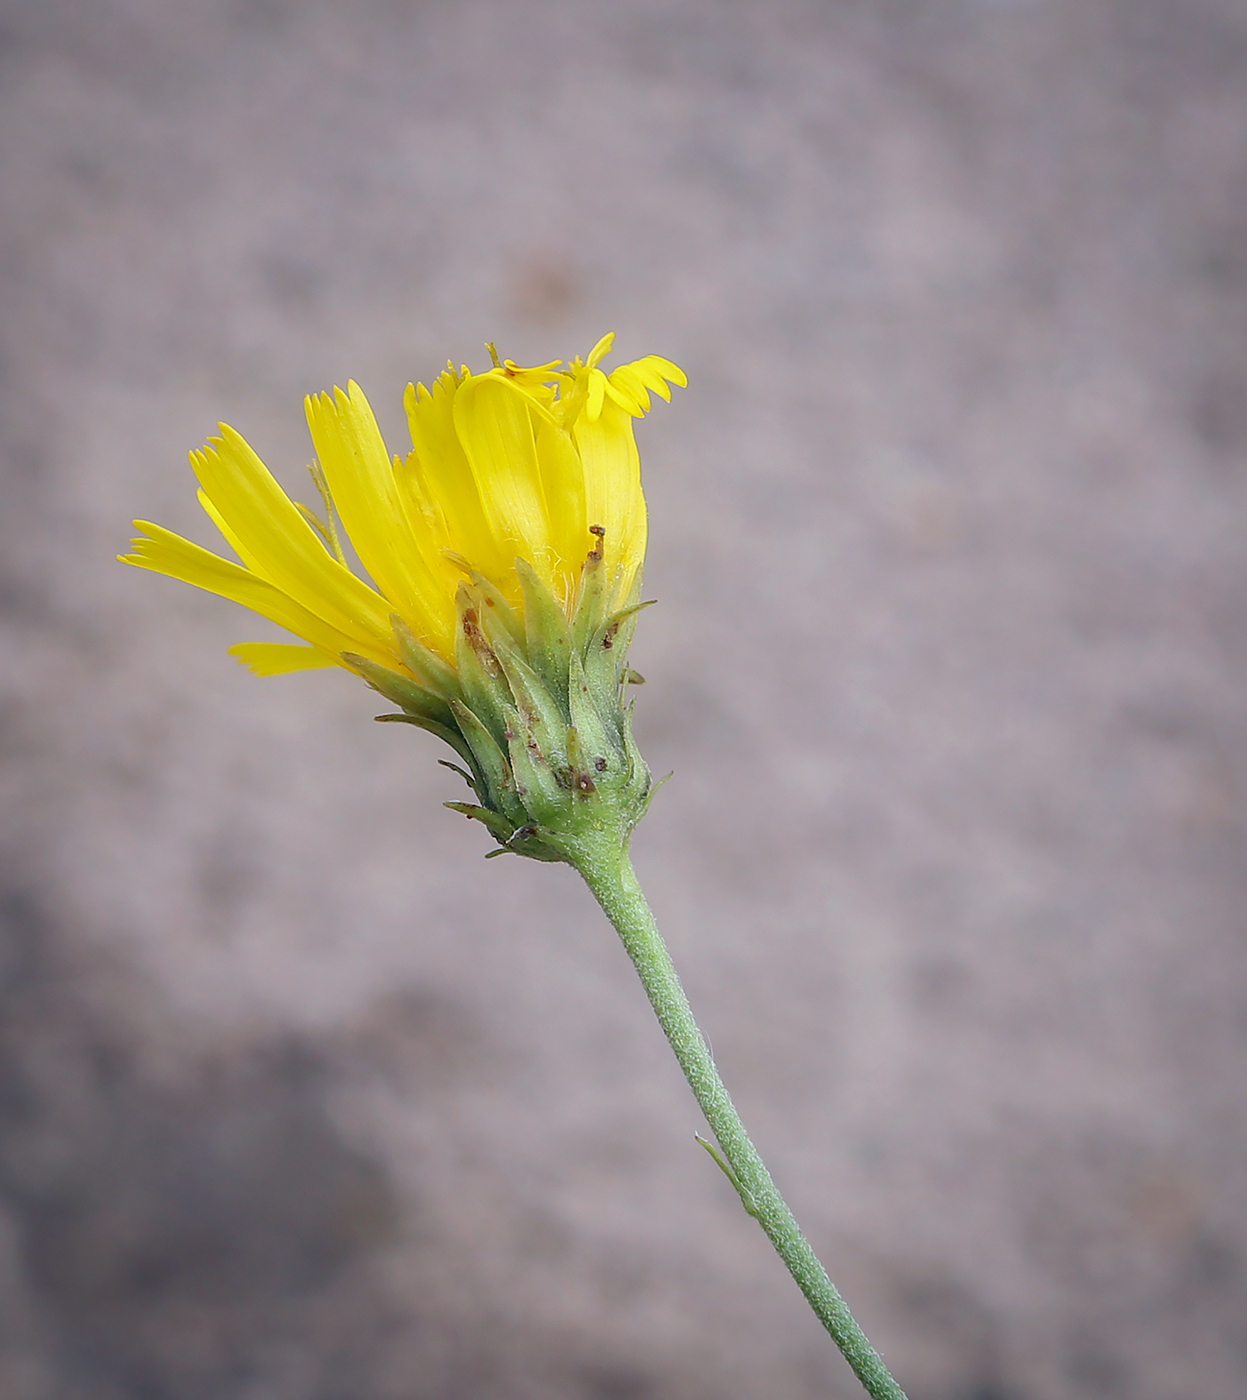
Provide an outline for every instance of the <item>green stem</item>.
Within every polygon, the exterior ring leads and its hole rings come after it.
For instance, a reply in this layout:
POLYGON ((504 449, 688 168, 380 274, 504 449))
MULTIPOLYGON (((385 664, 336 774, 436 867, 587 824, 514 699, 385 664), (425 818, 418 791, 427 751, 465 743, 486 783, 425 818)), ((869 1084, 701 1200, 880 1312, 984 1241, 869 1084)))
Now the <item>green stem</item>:
POLYGON ((705 1039, 697 1024, 628 856, 580 848, 575 865, 620 936, 646 990, 655 1013, 722 1152, 722 1159, 706 1144, 737 1190, 747 1211, 757 1219, 803 1293, 872 1400, 905 1400, 905 1395, 857 1323, 804 1236, 751 1141, 718 1072, 705 1039))

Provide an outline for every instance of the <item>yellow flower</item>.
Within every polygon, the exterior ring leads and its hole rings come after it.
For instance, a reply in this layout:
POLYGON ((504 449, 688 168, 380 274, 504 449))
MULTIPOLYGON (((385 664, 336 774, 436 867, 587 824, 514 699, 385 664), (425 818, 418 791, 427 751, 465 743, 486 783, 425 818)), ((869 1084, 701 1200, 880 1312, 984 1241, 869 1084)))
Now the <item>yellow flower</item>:
POLYGON ((446 804, 485 825, 503 850, 547 861, 577 861, 588 842, 610 837, 622 849, 655 790, 634 740, 623 688, 639 678, 625 663, 636 618, 646 543, 646 512, 632 422, 686 377, 673 363, 652 355, 607 373, 598 366, 614 340, 607 334, 586 358, 525 368, 506 360, 479 376, 451 366, 432 385, 409 386, 404 400, 414 448, 405 459, 389 455, 367 400, 356 384, 305 400, 317 460, 311 468, 324 515, 292 502, 243 438, 229 426, 191 457, 203 507, 242 562, 234 563, 146 521, 125 562, 173 576, 245 605, 308 643, 242 643, 230 650, 261 676, 337 664, 357 673, 400 710, 377 718, 405 721, 433 733, 456 749, 475 801, 446 804), (367 579, 352 571, 348 542, 367 579))
POLYGON ((311 468, 323 501, 323 516, 292 502, 245 440, 228 425, 190 460, 200 484, 199 500, 242 563, 228 561, 152 523, 134 522, 143 533, 124 562, 170 575, 245 605, 310 644, 242 643, 230 651, 262 676, 337 664, 373 676, 365 662, 430 683, 430 671, 457 666, 464 583, 468 578, 522 616, 527 564, 570 620, 577 610, 585 559, 595 551, 603 566, 597 606, 603 615, 636 602, 646 545, 646 511, 631 420, 649 410, 651 391, 669 399, 669 383, 686 384, 682 370, 653 355, 606 373, 598 366, 614 340, 609 334, 582 360, 523 369, 509 360, 480 375, 450 366, 432 385, 410 385, 404 398, 414 449, 404 458, 390 456, 367 400, 358 385, 308 398, 304 404, 318 463, 311 468), (370 583, 351 570, 342 535, 346 537, 370 583), (404 646, 404 628, 422 645, 404 646), (412 667, 413 653, 429 664, 412 667))

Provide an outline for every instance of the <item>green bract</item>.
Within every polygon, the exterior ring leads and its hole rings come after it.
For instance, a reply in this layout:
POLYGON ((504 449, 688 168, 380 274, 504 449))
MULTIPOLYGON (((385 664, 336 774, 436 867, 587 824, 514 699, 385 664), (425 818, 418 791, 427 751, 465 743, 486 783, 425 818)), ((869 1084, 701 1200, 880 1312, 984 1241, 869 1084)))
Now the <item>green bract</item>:
POLYGON ((393 619, 396 643, 416 681, 352 653, 343 658, 401 711, 378 719, 410 723, 434 733, 454 747, 467 766, 459 769, 477 799, 445 805, 484 824, 499 844, 490 856, 511 852, 540 860, 573 863, 584 845, 605 841, 621 850, 649 804, 655 786, 631 733, 631 704, 624 701, 624 686, 640 679, 626 664, 640 602, 609 612, 601 526, 594 529, 598 542, 584 561, 576 603, 569 618, 535 570, 523 560, 514 561, 525 599, 522 618, 488 580, 473 570, 457 592, 456 666, 449 666, 420 643, 399 617, 393 619))

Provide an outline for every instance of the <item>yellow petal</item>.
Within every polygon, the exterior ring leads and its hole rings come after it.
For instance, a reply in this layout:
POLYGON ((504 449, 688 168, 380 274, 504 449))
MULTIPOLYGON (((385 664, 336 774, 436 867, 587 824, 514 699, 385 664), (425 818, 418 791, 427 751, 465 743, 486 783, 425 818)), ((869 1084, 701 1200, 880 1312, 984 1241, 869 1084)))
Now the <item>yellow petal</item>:
MULTIPOLYGON (((461 380, 449 371, 435 380, 432 393, 422 384, 407 388, 405 405, 414 448, 400 471, 399 481, 411 514, 421 513, 430 523, 428 529, 440 539, 439 554, 449 551, 472 560, 475 567, 490 578, 509 569, 514 552, 500 549, 487 519, 470 462, 455 427, 454 404, 461 380)), ((452 600, 462 575, 453 569, 442 578, 452 600)))
POLYGON ((600 415, 605 397, 608 382, 605 373, 598 369, 592 368, 588 372, 586 414, 591 419, 595 419, 600 415))
POLYGON ((585 363, 592 370, 611 350, 615 337, 615 332, 608 332, 598 341, 590 352, 585 363))
POLYGON ((370 406, 362 390, 352 380, 346 393, 310 396, 304 402, 313 442, 341 520, 361 561, 390 605, 410 622, 417 623, 439 607, 443 591, 412 540, 396 484, 390 458, 370 406))
POLYGON ((582 414, 573 427, 573 436, 583 463, 588 523, 605 527, 604 548, 608 567, 617 580, 619 602, 627 596, 644 560, 647 531, 646 507, 641 484, 639 456, 633 435, 631 415, 611 402, 606 404, 596 420, 582 414))
POLYGON ((361 632, 381 639, 389 635, 389 615, 395 609, 333 557, 244 439, 226 424, 221 426, 221 438, 211 440, 206 448, 190 456, 203 489, 254 571, 333 627, 345 633, 361 632))
POLYGON ((588 528, 585 474, 581 457, 570 435, 552 420, 540 416, 536 423, 536 445, 543 490, 548 509, 550 551, 546 560, 530 559, 556 596, 566 603, 572 597, 584 557, 593 544, 588 528))
POLYGON ((668 381, 683 387, 687 385, 687 377, 679 367, 659 356, 648 356, 619 367, 608 376, 608 392, 612 398, 634 416, 643 416, 650 408, 650 391, 655 392, 665 400, 670 401, 671 393, 668 381))
POLYGON ((334 628, 273 585, 253 573, 161 527, 145 521, 135 521, 135 527, 149 536, 133 540, 133 554, 119 557, 125 562, 171 576, 243 605, 335 657, 342 651, 356 651, 393 668, 397 654, 392 642, 387 645, 367 630, 356 626, 350 632, 334 628))
POLYGON ((606 392, 614 402, 634 417, 643 416, 650 406, 649 392, 644 382, 631 364, 620 367, 611 373, 607 380, 606 392))
POLYGON ((479 539, 465 538, 461 552, 473 564, 485 551, 502 552, 510 562, 517 554, 548 570, 551 548, 549 515, 536 444, 534 419, 541 411, 532 399, 501 378, 485 374, 464 381, 453 399, 454 424, 474 478, 483 513, 485 535, 479 539))
POLYGON ((315 647, 276 643, 242 643, 229 647, 228 652, 258 676, 265 677, 312 669, 330 667, 343 664, 338 658, 329 655, 315 647))
POLYGON ((489 372, 495 374, 503 374, 513 384, 533 396, 541 406, 549 408, 553 401, 556 387, 567 380, 568 376, 561 369, 562 361, 554 361, 538 366, 524 368, 512 360, 505 360, 501 369, 489 372))
POLYGON ((213 522, 224 538, 249 570, 258 576, 264 577, 257 560, 213 503, 204 490, 200 488, 197 493, 197 498, 201 507, 213 522))
POLYGON ((367 400, 357 384, 306 401, 331 521, 338 516, 375 588, 356 575, 301 514, 243 438, 228 426, 191 459, 201 484, 200 503, 243 563, 241 567, 152 525, 126 562, 165 573, 235 600, 304 638, 310 647, 242 643, 235 654, 264 674, 341 663, 342 651, 355 652, 392 670, 404 667, 390 622, 397 613, 420 641, 454 665, 457 596, 463 569, 483 575, 517 609, 525 602, 514 561, 522 556, 565 607, 572 608, 593 528, 599 526, 615 603, 626 602, 643 567, 647 522, 632 420, 648 411, 653 393, 669 399, 671 385, 687 383, 682 370, 660 356, 646 356, 606 374, 598 365, 614 345, 609 333, 582 359, 525 367, 506 360, 480 376, 451 365, 432 387, 410 386, 405 399, 414 448, 406 459, 391 459, 367 400))
POLYGON ((661 356, 650 355, 623 367, 635 372, 648 387, 666 400, 670 402, 670 392, 669 383, 685 388, 688 382, 686 373, 677 365, 661 356))

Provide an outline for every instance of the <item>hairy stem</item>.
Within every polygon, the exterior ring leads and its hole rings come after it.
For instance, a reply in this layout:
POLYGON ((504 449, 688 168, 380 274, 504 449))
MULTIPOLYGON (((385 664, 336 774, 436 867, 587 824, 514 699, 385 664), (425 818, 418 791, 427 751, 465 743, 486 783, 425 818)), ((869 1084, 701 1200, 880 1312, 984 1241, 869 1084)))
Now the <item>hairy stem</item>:
POLYGON ((719 1151, 705 1144, 739 1194, 745 1209, 758 1221, 814 1311, 873 1400, 906 1400, 903 1392, 863 1332, 811 1248, 750 1139, 717 1070, 706 1041, 696 1023, 670 957, 627 855, 581 848, 575 865, 622 939, 663 1029, 718 1144, 719 1151))

